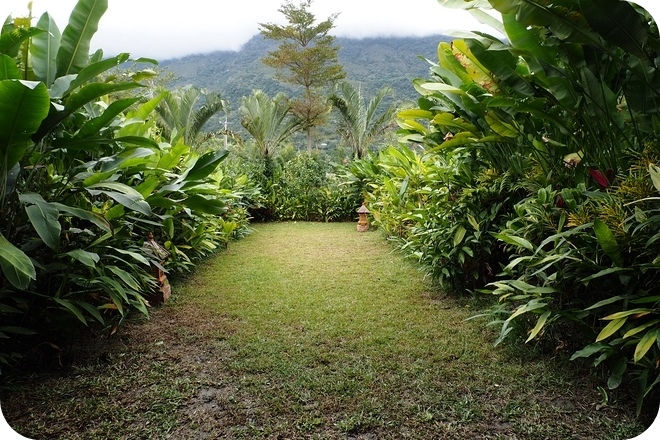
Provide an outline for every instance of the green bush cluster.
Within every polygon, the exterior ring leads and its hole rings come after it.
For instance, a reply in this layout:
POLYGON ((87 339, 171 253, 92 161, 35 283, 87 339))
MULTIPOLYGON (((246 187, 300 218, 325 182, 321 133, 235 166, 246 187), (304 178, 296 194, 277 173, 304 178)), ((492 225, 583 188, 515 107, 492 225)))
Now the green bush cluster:
MULTIPOLYGON (((8 363, 37 345, 53 347, 80 327, 74 323, 114 328, 133 310, 146 314, 150 305, 146 298, 157 286, 149 268, 159 267, 173 273, 188 270, 193 263, 247 230, 247 196, 257 191, 245 176, 228 174, 220 167, 228 152, 216 149, 199 155, 181 141, 173 145, 163 141, 153 113, 164 94, 148 99, 136 91, 144 86, 139 82, 154 75, 150 69, 131 69, 129 75, 116 74, 115 68, 130 62, 128 53, 105 59, 101 51, 89 56, 89 42, 107 6, 107 1, 79 1, 63 33, 46 12, 33 28, 29 19, 7 20, 0 35, 0 168, 0 344, 0 363, 8 363), (143 245, 150 231, 171 256, 164 258, 143 245)), ((150 67, 152 60, 135 60, 136 65, 150 67)))
POLYGON ((494 294, 498 303, 486 314, 502 327, 498 342, 508 335, 523 335, 527 341, 542 340, 552 347, 572 350, 574 359, 589 357, 595 366, 608 365, 610 389, 634 381, 638 387, 639 409, 660 382, 660 299, 658 289, 660 262, 657 243, 660 236, 660 180, 657 136, 660 95, 660 72, 654 59, 660 48, 657 26, 644 11, 626 2, 585 0, 575 1, 510 0, 489 2, 503 17, 498 27, 506 40, 486 34, 438 45, 438 62, 432 62, 430 78, 413 81, 420 95, 418 108, 398 112, 401 140, 418 146, 387 149, 376 156, 352 164, 354 178, 366 192, 377 223, 448 289, 494 294))
POLYGON ((361 202, 358 198, 360 194, 351 190, 350 186, 343 184, 340 167, 333 168, 317 154, 301 153, 283 164, 282 169, 277 182, 274 186, 274 210, 276 218, 281 220, 330 221, 350 221, 356 218, 356 211, 361 202))
POLYGON ((363 200, 363 192, 350 181, 354 178, 346 165, 336 163, 319 151, 310 153, 297 150, 292 144, 288 144, 272 154, 264 155, 253 142, 234 144, 230 148, 230 154, 225 164, 228 172, 244 175, 259 190, 244 196, 244 201, 249 207, 249 215, 253 221, 320 221, 324 222, 353 221, 357 219, 357 211, 363 200))

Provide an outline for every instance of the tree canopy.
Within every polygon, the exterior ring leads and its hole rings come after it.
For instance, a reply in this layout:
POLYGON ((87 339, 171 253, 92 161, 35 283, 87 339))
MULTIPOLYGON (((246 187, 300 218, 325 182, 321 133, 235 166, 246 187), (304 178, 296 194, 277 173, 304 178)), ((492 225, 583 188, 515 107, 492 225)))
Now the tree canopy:
POLYGON ((325 87, 333 84, 345 77, 343 66, 338 62, 339 46, 335 46, 335 37, 329 34, 338 15, 334 14, 321 22, 317 22, 315 16, 309 10, 313 0, 303 0, 297 6, 288 0, 278 11, 284 15, 288 22, 285 26, 273 23, 260 23, 261 34, 266 38, 280 42, 277 49, 268 53, 261 61, 276 70, 275 76, 279 81, 301 87, 303 92, 302 98, 292 101, 292 109, 304 122, 307 138, 307 149, 311 151, 312 138, 311 134, 314 127, 322 124, 329 110, 328 106, 319 92, 325 87))

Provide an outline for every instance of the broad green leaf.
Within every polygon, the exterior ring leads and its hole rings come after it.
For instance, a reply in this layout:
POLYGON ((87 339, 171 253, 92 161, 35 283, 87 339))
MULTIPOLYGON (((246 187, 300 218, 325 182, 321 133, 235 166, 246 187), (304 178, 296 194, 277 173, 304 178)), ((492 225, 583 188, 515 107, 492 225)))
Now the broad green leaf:
POLYGON ((24 28, 17 28, 10 32, 4 32, 0 33, 0 54, 5 54, 13 58, 17 56, 22 44, 29 39, 44 32, 44 31, 35 27, 28 27, 24 28))
POLYGON ((593 221, 593 228, 598 241, 606 255, 613 261, 615 265, 619 267, 623 265, 623 260, 620 252, 620 248, 613 234, 607 225, 598 218, 593 221))
POLYGON ((142 87, 139 83, 126 82, 119 83, 93 83, 85 85, 78 91, 72 94, 66 99, 64 104, 67 111, 72 112, 91 102, 111 93, 119 92, 141 87, 142 87))
POLYGON ((639 362, 653 345, 656 341, 658 334, 658 329, 653 329, 644 334, 644 335, 636 346, 634 354, 633 359, 635 363, 639 362))
POLYGON ((477 127, 461 118, 456 118, 453 114, 449 113, 437 113, 433 118, 433 124, 438 125, 442 127, 448 127, 455 128, 463 132, 467 131, 477 136, 481 136, 481 134, 477 127))
POLYGON ((626 332, 623 337, 625 339, 634 335, 648 328, 649 327, 660 324, 660 319, 656 319, 637 327, 635 327, 626 332))
POLYGON ((476 138, 472 133, 468 132, 459 132, 461 133, 456 133, 453 137, 443 142, 439 145, 431 150, 433 152, 445 149, 458 147, 464 145, 472 144, 476 143, 480 141, 480 139, 476 138))
POLYGON ((644 308, 637 308, 633 309, 624 311, 611 314, 601 319, 604 320, 614 320, 634 315, 646 315, 654 311, 652 309, 644 308))
POLYGON ((1 80, 0 85, 0 164, 3 164, 2 169, 9 170, 22 158, 31 142, 30 138, 38 129, 42 121, 48 114, 50 106, 50 99, 44 83, 15 80, 1 80))
POLYGON ((493 234, 496 238, 506 243, 525 248, 530 251, 534 251, 534 247, 531 242, 521 237, 510 235, 503 233, 498 234, 493 234))
POLYGON ((163 170, 170 171, 180 164, 184 156, 188 154, 190 150, 190 147, 184 144, 177 144, 179 145, 172 146, 162 155, 156 167, 163 170))
POLYGON ((611 268, 604 269, 594 274, 584 278, 580 281, 585 282, 604 276, 614 273, 630 271, 631 269, 630 268, 614 267, 609 267, 611 268))
POLYGON ((84 309, 91 315, 101 324, 105 324, 105 321, 97 308, 91 304, 83 301, 75 301, 75 304, 80 307, 84 309))
POLYGON ((493 80, 491 73, 474 55, 468 46, 467 41, 459 39, 452 41, 452 50, 454 55, 464 67, 467 73, 473 82, 492 93, 498 89, 497 85, 493 80))
POLYGON ((112 226, 105 217, 100 214, 90 211, 85 210, 80 208, 68 206, 57 202, 53 202, 52 205, 56 207, 61 213, 64 213, 74 217, 89 221, 108 233, 112 233, 113 231, 112 226))
POLYGON ((217 199, 211 199, 204 197, 200 195, 194 195, 187 198, 180 203, 194 211, 216 215, 221 215, 226 213, 228 208, 225 203, 217 199))
POLYGON ((468 214, 467 219, 471 226, 477 231, 481 230, 480 229, 480 225, 474 217, 474 216, 468 214))
POLYGON ((536 31, 516 19, 516 13, 502 14, 503 23, 506 30, 506 34, 513 48, 518 52, 522 52, 532 57, 536 57, 549 64, 553 64, 556 62, 555 57, 551 51, 550 46, 543 45, 536 31))
POLYGON ((56 76, 56 55, 60 45, 61 33, 54 20, 46 11, 40 18, 37 23, 37 27, 46 31, 33 37, 30 47, 30 52, 32 56, 32 65, 36 78, 45 83, 47 87, 51 86, 55 80, 56 76))
POLYGON ((228 151, 224 150, 218 150, 209 152, 199 157, 195 162, 184 174, 181 179, 187 181, 195 181, 203 179, 215 171, 217 167, 228 155, 228 151))
POLYGON ((420 84, 420 88, 430 91, 438 91, 452 93, 459 95, 466 95, 466 92, 457 87, 442 83, 432 82, 420 84))
POLYGON ((578 358, 587 357, 593 356, 591 355, 605 351, 613 350, 609 344, 603 343, 593 343, 576 352, 572 355, 570 359, 572 361, 578 358))
POLYGON ((5 333, 10 333, 24 335, 33 335, 37 334, 37 332, 31 329, 23 327, 13 326, 0 326, 0 332, 5 333))
POLYGON ((603 306, 611 304, 627 298, 626 296, 622 296, 618 295, 620 296, 616 296, 603 300, 602 300, 585 309, 586 310, 591 310, 599 308, 603 306))
POLYGON ((126 116, 129 118, 133 118, 141 120, 146 121, 167 94, 167 92, 161 92, 155 97, 140 106, 135 110, 131 112, 126 116))
POLYGON ((100 130, 110 125, 116 118, 119 115, 128 108, 140 100, 140 98, 128 98, 116 101, 111 103, 101 116, 87 120, 83 125, 79 131, 78 136, 85 137, 93 136, 98 134, 100 130))
POLYGON ((463 226, 459 226, 456 231, 454 235, 453 242, 454 247, 456 247, 462 242, 465 235, 467 231, 463 226))
POLYGON ((53 112, 45 119, 33 139, 39 140, 46 136, 52 129, 62 122, 65 118, 85 105, 102 97, 111 93, 128 90, 142 86, 136 83, 125 82, 123 83, 93 83, 85 86, 75 93, 66 98, 63 110, 53 112))
POLYGON ((11 243, 0 233, 0 267, 5 276, 13 286, 19 289, 27 289, 31 279, 36 281, 36 271, 29 257, 22 251, 11 243))
POLYGON ((117 248, 112 249, 119 253, 130 256, 140 264, 149 265, 149 262, 147 258, 140 254, 135 252, 117 248))
POLYGON ((79 72, 71 83, 68 91, 70 92, 90 81, 95 81, 99 79, 99 75, 124 63, 129 59, 129 53, 121 53, 116 56, 102 60, 88 65, 79 72))
POLYGON ((13 58, 9 57, 8 55, 0 54, 0 80, 15 79, 21 79, 21 73, 16 64, 13 58))
POLYGON ((89 324, 88 323, 79 308, 70 301, 68 300, 56 297, 53 297, 53 300, 60 305, 70 312, 85 325, 89 324))
POLYGON ((107 9, 108 5, 108 0, 80 0, 73 9, 69 21, 62 34, 60 45, 56 58, 57 72, 58 77, 70 74, 74 74, 79 72, 89 63, 89 52, 91 40, 98 28, 99 21, 107 9))
POLYGON ((486 112, 485 119, 491 129, 500 136, 509 137, 513 138, 518 136, 519 134, 515 127, 504 121, 492 112, 486 112))
POLYGON ((155 175, 153 175, 144 179, 140 184, 135 187, 136 189, 145 199, 151 206, 151 202, 147 199, 153 193, 155 189, 159 187, 161 183, 159 177, 155 175))
POLYGON ((531 331, 529 336, 526 341, 527 342, 528 342, 535 338, 537 334, 538 334, 545 324, 548 318, 551 314, 550 310, 546 311, 540 315, 535 326, 531 331))
MULTIPOLYGON (((115 191, 101 190, 96 190, 88 188, 88 192, 93 195, 97 195, 101 193, 111 198, 126 208, 139 212, 147 216, 151 216, 152 212, 150 206, 139 193, 135 194, 128 194, 115 191)), ((104 184, 95 184, 99 186, 104 184)), ((96 185, 92 185, 93 188, 96 185)))
POLYGON ((39 236, 46 245, 52 249, 56 250, 59 248, 60 240, 61 226, 59 222, 59 212, 56 206, 45 201, 39 194, 33 193, 27 193, 19 196, 19 200, 23 203, 28 205, 25 209, 32 225, 39 236))
POLYGON ((433 118, 434 116, 433 112, 427 110, 417 109, 405 109, 407 110, 402 110, 397 113, 397 118, 404 119, 422 119, 429 120, 433 118))
POLYGON ((579 0, 579 4, 585 18, 594 30, 598 33, 607 41, 642 59, 646 57, 644 47, 650 34, 648 26, 642 15, 637 12, 633 6, 626 1, 614 0, 579 0))
POLYGON ((610 375, 608 379, 608 388, 613 389, 617 388, 621 383, 623 379, 623 376, 627 366, 627 361, 626 357, 622 356, 617 356, 614 361, 615 362, 610 363, 610 375))
POLYGON ((70 257, 91 268, 95 268, 97 263, 101 260, 98 254, 80 249, 76 249, 63 254, 70 257))
POLYGON ((596 338, 596 342, 599 342, 611 336, 624 325, 628 318, 627 316, 622 318, 612 320, 608 325, 603 328, 596 338))
MULTIPOLYGON (((481 23, 489 26, 501 34, 505 36, 506 32, 503 23, 497 18, 480 9, 473 8, 469 10, 470 15, 474 18, 481 23)), ((439 0, 440 4, 444 0, 439 0)), ((484 0, 484 4, 488 2, 484 0)))
POLYGON ((548 303, 539 302, 535 300, 532 300, 527 303, 520 305, 507 319, 506 321, 511 321, 517 317, 525 313, 542 308, 546 307, 548 303))
POLYGON ((140 149, 141 154, 140 158, 154 154, 154 150, 158 151, 160 148, 159 144, 153 140, 147 137, 139 136, 123 136, 114 138, 114 141, 123 144, 145 147, 145 148, 140 149), (148 148, 150 151, 146 152, 148 148))
POLYGON ((107 268, 121 279, 127 286, 136 291, 140 291, 141 287, 136 280, 131 274, 124 270, 116 266, 108 266, 107 268))

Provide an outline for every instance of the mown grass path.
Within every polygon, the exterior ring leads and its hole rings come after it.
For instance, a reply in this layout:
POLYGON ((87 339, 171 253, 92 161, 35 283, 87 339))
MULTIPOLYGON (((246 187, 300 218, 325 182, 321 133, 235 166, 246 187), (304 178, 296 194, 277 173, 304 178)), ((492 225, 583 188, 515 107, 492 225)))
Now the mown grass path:
POLYGON ((594 383, 563 361, 518 350, 492 347, 493 333, 478 321, 464 321, 476 312, 467 304, 452 300, 433 290, 421 274, 390 247, 377 232, 357 233, 353 224, 284 223, 257 225, 254 234, 232 245, 182 283, 175 284, 176 299, 154 313, 150 321, 127 326, 109 350, 57 377, 32 377, 31 385, 19 384, 3 393, 2 408, 9 420, 23 435, 45 438, 148 438, 389 439, 544 438, 616 439, 633 437, 644 429, 624 406, 610 405, 602 408, 594 383), (19 402, 30 402, 31 411, 21 411, 19 402))

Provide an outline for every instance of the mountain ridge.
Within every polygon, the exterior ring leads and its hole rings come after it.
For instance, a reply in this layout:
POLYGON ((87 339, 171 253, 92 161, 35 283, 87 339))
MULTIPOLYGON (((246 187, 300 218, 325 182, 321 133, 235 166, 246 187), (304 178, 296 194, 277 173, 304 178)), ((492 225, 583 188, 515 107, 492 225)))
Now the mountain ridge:
MULTIPOLYGON (((450 37, 439 34, 425 37, 372 37, 358 39, 339 37, 335 41, 339 48, 339 62, 344 65, 347 75, 346 79, 361 86, 367 99, 383 86, 391 86, 394 91, 393 100, 398 103, 417 99, 417 94, 412 86, 412 79, 420 77, 427 77, 430 65, 423 58, 437 61, 437 46, 442 41, 451 41, 450 37)), ((277 43, 266 39, 257 34, 237 51, 218 51, 206 54, 196 54, 165 60, 160 63, 161 68, 174 75, 169 86, 178 87, 190 84, 219 93, 230 103, 230 109, 235 110, 240 106, 240 97, 249 95, 254 89, 260 89, 272 96, 278 92, 283 92, 290 96, 295 96, 299 91, 275 80, 273 70, 260 61, 268 52, 277 49, 277 43)))

